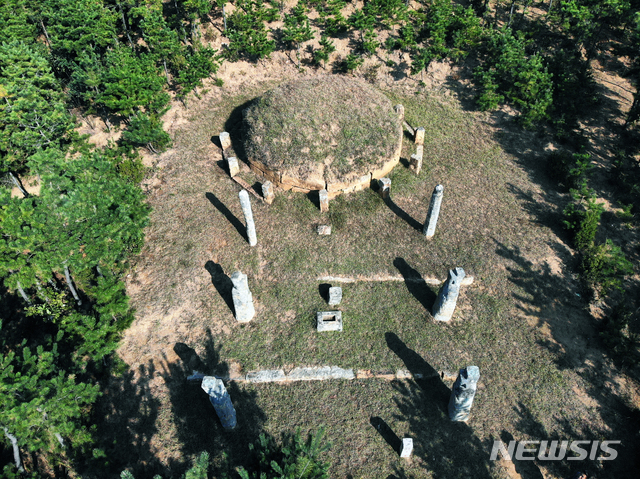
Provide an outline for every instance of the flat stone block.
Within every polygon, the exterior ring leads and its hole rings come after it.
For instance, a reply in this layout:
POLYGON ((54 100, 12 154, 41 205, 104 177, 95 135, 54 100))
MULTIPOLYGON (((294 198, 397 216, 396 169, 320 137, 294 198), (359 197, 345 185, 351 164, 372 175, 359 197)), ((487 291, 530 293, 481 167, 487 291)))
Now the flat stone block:
POLYGON ((328 304, 331 306, 339 305, 342 299, 342 288, 340 287, 330 287, 329 290, 329 299, 328 304))
POLYGON ((283 370, 264 370, 262 371, 257 371, 251 372, 246 375, 246 380, 252 383, 256 383, 277 382, 286 380, 285 374, 283 370))
POLYGON ((415 131, 414 141, 416 145, 424 145, 425 131, 424 127, 418 127, 415 131))
POLYGON ((231 143, 230 136, 228 132, 224 132, 220 133, 219 138, 221 145, 223 151, 231 147, 231 143))
POLYGON ((400 457, 405 458, 407 458, 411 456, 413 448, 413 442, 412 438, 403 438, 402 441, 402 449, 400 455, 400 457))
POLYGON ((342 312, 340 311, 325 311, 323 312, 317 312, 317 332, 332 331, 343 331, 342 312))
POLYGON ((230 176, 232 177, 236 176, 239 172, 240 170, 238 161, 236 157, 230 157, 227 159, 230 176))
POLYGON ((317 233, 320 235, 331 235, 331 226, 329 225, 318 225, 317 229, 317 233))
POLYGON ((410 379, 414 376, 407 370, 403 370, 399 369, 401 370, 397 370, 395 377, 398 379, 410 379))

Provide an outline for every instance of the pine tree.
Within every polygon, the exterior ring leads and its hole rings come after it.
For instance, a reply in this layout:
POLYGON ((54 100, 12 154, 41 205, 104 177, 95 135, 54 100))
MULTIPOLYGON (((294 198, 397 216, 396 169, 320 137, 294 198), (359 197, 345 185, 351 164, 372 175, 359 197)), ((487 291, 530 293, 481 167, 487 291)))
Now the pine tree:
POLYGON ((64 95, 41 49, 36 46, 31 46, 19 41, 15 41, 0 45, 0 131, 0 173, 8 171, 24 172, 27 158, 40 150, 52 147, 60 147, 75 124, 66 108, 64 95))
POLYGON ((180 43, 177 33, 169 28, 162 14, 161 6, 158 8, 151 6, 144 6, 135 10, 135 14, 141 17, 140 26, 146 44, 150 52, 162 63, 167 83, 169 82, 169 70, 168 66, 176 66, 184 56, 182 53, 183 47, 180 43))
POLYGON ((308 15, 308 10, 304 5, 300 3, 293 8, 291 14, 285 17, 285 27, 283 31, 283 41, 288 42, 295 46, 296 50, 296 56, 299 69, 301 59, 300 52, 301 44, 306 41, 313 39, 314 37, 309 24, 308 15))
POLYGON ((146 54, 137 55, 126 47, 120 47, 108 52, 105 56, 106 69, 101 78, 102 90, 96 101, 108 108, 113 112, 130 119, 135 113, 144 109, 152 114, 161 114, 165 111, 165 107, 169 101, 169 96, 163 89, 163 80, 159 75, 153 56, 146 54))

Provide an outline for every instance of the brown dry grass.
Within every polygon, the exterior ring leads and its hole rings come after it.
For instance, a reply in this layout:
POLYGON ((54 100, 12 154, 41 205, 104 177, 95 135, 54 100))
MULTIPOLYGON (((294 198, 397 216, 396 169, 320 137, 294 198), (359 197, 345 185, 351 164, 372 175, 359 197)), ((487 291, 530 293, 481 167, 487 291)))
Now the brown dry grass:
MULTIPOLYGON (((274 86, 270 82, 227 97, 217 92, 184 112, 187 121, 174 128, 175 148, 161 156, 148 185, 153 212, 146 245, 133 267, 127 286, 137 313, 118 353, 139 374, 131 389, 138 393, 116 400, 131 412, 139 404, 142 423, 138 448, 145 472, 179 471, 186 458, 207 449, 220 461, 216 451, 225 451, 239 464, 260 429, 276 435, 301 427, 307 432, 325 424, 332 448, 332 477, 385 477, 390 474, 420 477, 502 477, 501 469, 486 461, 492 439, 511 436, 519 440, 552 437, 588 439, 624 433, 623 419, 608 408, 626 409, 621 403, 603 398, 594 374, 605 369, 617 377, 590 338, 594 333, 577 297, 578 284, 560 265, 566 262, 568 249, 538 213, 555 209, 561 198, 550 196, 520 164, 519 158, 506 154, 495 140, 486 115, 470 116, 453 103, 419 90, 409 98, 399 91, 387 93, 395 103, 404 103, 410 123, 427 127, 425 166, 419 178, 401 165, 392 174, 392 201, 385 204, 372 190, 337 198, 323 215, 305 195, 279 192, 272 207, 253 202, 259 244, 249 248, 243 233, 244 222, 237 198, 238 188, 221 167, 221 153, 212 140, 235 110, 274 86), (452 370, 474 363, 481 368, 481 386, 469 426, 450 425, 443 409, 447 394, 446 384, 371 380, 283 385, 233 385, 230 390, 242 421, 236 433, 223 434, 201 392, 183 381, 192 368, 175 350, 179 343, 193 348, 207 373, 312 365, 334 365, 386 372, 401 368, 452 370), (461 266, 476 277, 475 284, 463 289, 455 319, 450 325, 434 324, 428 312, 435 292, 421 283, 359 283, 343 285, 345 330, 340 336, 318 336, 312 327, 315 311, 326 308, 315 277, 326 274, 398 274, 444 278, 447 268, 461 266), (229 274, 238 269, 248 274, 257 309, 256 319, 248 325, 237 324, 230 309, 229 274), (414 461, 402 462, 369 422, 381 417, 398 436, 412 436, 417 445, 414 461), (445 198, 436 237, 428 243, 417 229, 424 219, 432 189, 438 183, 445 184, 445 198), (333 235, 322 238, 315 233, 316 224, 332 224, 333 235)), ((543 149, 540 140, 526 133, 516 141, 530 150, 543 149)), ((567 465, 557 465, 544 472, 552 477, 567 474, 567 465)), ((243 165, 243 177, 250 183, 258 179, 243 165)), ((414 151, 411 142, 405 140, 404 159, 414 151)), ((528 465, 515 466, 525 477, 528 465)), ((632 385, 614 386, 622 392, 632 385)))
MULTIPOLYGON (((624 439, 620 459, 606 464, 586 463, 585 467, 593 477, 623 477, 631 470, 639 400, 637 383, 618 371, 603 353, 571 265, 574 259, 557 226, 565 195, 558 193, 535 165, 545 157, 546 140, 510 127, 508 114, 484 115, 464 112, 444 87, 457 71, 446 63, 435 63, 419 79, 407 76, 409 57, 397 52, 367 59, 360 72, 379 66, 367 79, 386 89, 393 103, 405 103, 409 123, 427 127, 424 170, 418 178, 401 165, 392 174, 392 201, 386 204, 370 190, 332 200, 330 212, 323 215, 305 195, 279 193, 272 207, 253 202, 260 244, 251 249, 243 236, 243 218, 237 199, 238 188, 221 169, 221 155, 211 138, 228 127, 235 110, 286 80, 316 76, 316 70, 298 71, 287 52, 277 51, 268 62, 223 64, 219 75, 226 85, 188 103, 189 109, 174 103, 165 125, 175 138, 175 148, 160 156, 147 183, 148 199, 154 210, 145 248, 134 264, 127 284, 137 315, 121 346, 120 355, 135 373, 115 382, 102 405, 116 463, 136 468, 144 478, 156 472, 177 476, 191 457, 207 449, 219 463, 222 450, 238 465, 246 458, 247 446, 261 430, 277 436, 301 426, 303 433, 324 424, 334 446, 325 458, 332 461, 331 477, 570 477, 574 464, 516 463, 508 468, 487 462, 492 439, 624 439), (235 433, 223 433, 203 393, 183 380, 195 365, 208 373, 327 364, 386 372, 405 367, 419 371, 450 370, 473 363, 481 367, 481 383, 469 425, 450 424, 445 411, 449 383, 371 380, 280 385, 229 385, 240 423, 235 433), (427 276, 444 278, 447 268, 461 266, 476 277, 474 286, 464 287, 452 325, 433 324, 428 310, 435 291, 418 283, 343 284, 345 329, 341 336, 318 336, 313 329, 313 312, 326 307, 316 277, 323 274, 427 276), (230 308, 228 276, 237 268, 248 274, 257 309, 255 321, 239 326, 230 308), (438 183, 445 184, 445 199, 436 237, 428 244, 416 229, 424 219, 432 189, 438 183), (402 461, 371 423, 381 417, 398 437, 414 437, 414 460, 402 461), (191 346, 201 362, 180 356, 178 344, 191 346), (332 224, 332 237, 316 236, 316 224, 332 224)), ((335 62, 350 51, 349 38, 336 39, 335 62)), ((258 180, 244 164, 241 176, 251 183, 258 180)), ((414 152, 406 138, 403 159, 414 152)))

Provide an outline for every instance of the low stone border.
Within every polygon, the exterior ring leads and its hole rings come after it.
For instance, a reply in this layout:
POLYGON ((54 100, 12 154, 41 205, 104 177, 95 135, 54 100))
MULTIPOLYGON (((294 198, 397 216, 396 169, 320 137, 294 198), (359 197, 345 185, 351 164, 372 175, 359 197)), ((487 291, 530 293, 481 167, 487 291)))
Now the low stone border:
MULTIPOLYGON (((395 276, 395 275, 353 276, 345 276, 340 275, 336 276, 323 276, 316 278, 317 281, 321 281, 341 283, 372 282, 424 282, 427 284, 439 285, 446 281, 435 278, 405 278, 399 275, 395 276)), ((461 282, 461 285, 470 285, 474 283, 474 276, 466 276, 461 282)))
MULTIPOLYGON (((455 381, 457 373, 443 371, 430 374, 413 374, 407 370, 400 369, 395 372, 389 371, 381 371, 345 369, 334 366, 324 366, 322 367, 305 367, 295 368, 287 373, 281 369, 254 371, 250 372, 245 375, 231 376, 216 376, 217 378, 227 382, 231 381, 253 383, 284 383, 300 381, 317 381, 335 379, 384 379, 388 380, 401 379, 426 379, 438 377, 446 381, 455 381)), ((190 380, 201 380, 205 375, 195 371, 193 375, 186 378, 190 380)))

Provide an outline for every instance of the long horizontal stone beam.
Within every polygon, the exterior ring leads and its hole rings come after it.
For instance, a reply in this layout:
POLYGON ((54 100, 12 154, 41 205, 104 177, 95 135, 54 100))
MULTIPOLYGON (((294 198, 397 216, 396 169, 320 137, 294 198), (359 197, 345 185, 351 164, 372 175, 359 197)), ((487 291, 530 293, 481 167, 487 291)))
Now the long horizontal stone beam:
MULTIPOLYGON (((337 379, 384 379, 388 380, 401 379, 425 379, 438 377, 447 381, 454 381, 457 376, 455 372, 440 371, 429 374, 412 373, 407 370, 387 371, 377 372, 369 370, 361 370, 345 369, 334 366, 325 366, 321 367, 306 367, 296 368, 286 373, 283 369, 252 371, 245 375, 227 376, 214 376, 224 381, 255 383, 285 383, 301 381, 313 381, 337 379)), ((193 375, 186 378, 190 380, 202 380, 205 374, 194 371, 193 375)))
MULTIPOLYGON (((317 281, 322 281, 342 283, 371 282, 424 282, 428 284, 438 285, 447 280, 442 280, 435 278, 405 278, 400 275, 384 275, 364 276, 360 275, 356 276, 348 276, 338 275, 336 276, 322 276, 317 278, 317 281)), ((460 285, 472 285, 474 281, 474 276, 465 276, 460 285)))

